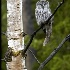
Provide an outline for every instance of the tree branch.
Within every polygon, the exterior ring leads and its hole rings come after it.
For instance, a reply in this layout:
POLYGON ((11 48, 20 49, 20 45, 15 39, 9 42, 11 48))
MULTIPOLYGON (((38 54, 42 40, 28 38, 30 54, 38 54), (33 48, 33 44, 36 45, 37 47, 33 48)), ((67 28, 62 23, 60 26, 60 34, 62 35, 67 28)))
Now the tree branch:
POLYGON ((58 47, 54 49, 52 53, 47 57, 49 58, 45 58, 47 59, 41 63, 38 69, 38 70, 42 70, 42 69, 53 57, 60 49, 65 42, 69 40, 70 40, 70 33, 66 38, 65 37, 61 43, 60 43, 58 47))
MULTIPOLYGON (((28 51, 29 50, 35 59, 38 63, 38 64, 42 64, 40 62, 35 55, 30 49, 29 47, 28 51)), ((24 54, 24 49, 23 52, 22 54, 24 54)), ((26 43, 25 46, 26 48, 26 43)))
POLYGON ((29 48, 30 53, 31 52, 35 59, 38 63, 38 64, 42 64, 40 62, 31 50, 29 48))
POLYGON ((4 35, 7 37, 7 33, 3 32, 0 33, 4 35))
POLYGON ((53 13, 49 18, 47 18, 49 19, 44 22, 45 23, 45 24, 41 25, 43 26, 41 26, 35 31, 33 33, 31 36, 31 37, 25 49, 24 48, 24 52, 25 54, 27 50, 32 42, 33 39, 37 32, 45 26, 45 25, 46 24, 48 24, 48 23, 50 20, 54 15, 64 2, 64 0, 61 2, 60 3, 55 9, 53 13))
POLYGON ((63 5, 64 1, 65 0, 62 0, 62 3, 61 1, 55 9, 53 13, 48 19, 49 20, 45 21, 45 25, 46 23, 47 25, 50 20, 55 14, 59 8, 63 5))

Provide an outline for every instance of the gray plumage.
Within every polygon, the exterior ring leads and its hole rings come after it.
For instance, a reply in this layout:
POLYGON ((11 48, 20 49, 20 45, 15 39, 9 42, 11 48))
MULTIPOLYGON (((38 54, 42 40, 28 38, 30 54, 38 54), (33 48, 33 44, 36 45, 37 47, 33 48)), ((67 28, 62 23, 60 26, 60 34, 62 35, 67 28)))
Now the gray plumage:
MULTIPOLYGON (((37 2, 36 5, 35 14, 36 20, 38 25, 41 26, 42 24, 43 22, 43 25, 45 21, 49 18, 52 13, 51 14, 51 10, 49 6, 49 2, 45 0, 41 0, 37 2)), ((51 24, 46 24, 43 28, 43 30, 46 36, 44 42, 43 41, 43 46, 45 46, 49 41, 52 31, 52 17, 49 22, 51 24)))

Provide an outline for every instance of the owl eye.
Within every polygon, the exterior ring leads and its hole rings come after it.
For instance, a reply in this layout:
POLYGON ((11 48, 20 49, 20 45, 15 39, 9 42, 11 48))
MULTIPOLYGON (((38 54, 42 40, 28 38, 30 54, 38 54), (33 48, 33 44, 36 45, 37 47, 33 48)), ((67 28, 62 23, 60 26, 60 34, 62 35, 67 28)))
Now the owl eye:
POLYGON ((42 9, 41 5, 38 5, 38 9, 42 9))

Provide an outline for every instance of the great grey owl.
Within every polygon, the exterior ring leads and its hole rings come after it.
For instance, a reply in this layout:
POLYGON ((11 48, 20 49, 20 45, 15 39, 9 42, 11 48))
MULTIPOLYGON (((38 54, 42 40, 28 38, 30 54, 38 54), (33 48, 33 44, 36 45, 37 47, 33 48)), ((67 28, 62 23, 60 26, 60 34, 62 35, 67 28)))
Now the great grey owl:
MULTIPOLYGON (((50 17, 52 13, 51 14, 51 10, 49 6, 49 2, 45 0, 41 0, 37 2, 36 5, 35 14, 36 20, 38 25, 41 26, 43 24, 44 24, 45 21, 50 17)), ((45 46, 49 41, 52 31, 52 17, 49 22, 49 24, 46 24, 43 28, 43 30, 46 36, 44 42, 43 41, 43 46, 45 46)))

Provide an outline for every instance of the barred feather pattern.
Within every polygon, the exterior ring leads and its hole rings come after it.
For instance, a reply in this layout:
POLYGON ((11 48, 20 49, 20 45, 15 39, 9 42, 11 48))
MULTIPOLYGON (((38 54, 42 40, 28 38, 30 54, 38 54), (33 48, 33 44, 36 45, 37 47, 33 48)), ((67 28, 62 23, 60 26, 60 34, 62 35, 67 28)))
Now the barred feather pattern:
MULTIPOLYGON (((49 6, 49 2, 45 0, 41 0, 37 2, 36 5, 35 14, 36 20, 38 25, 41 26, 43 24, 44 24, 45 21, 50 17, 52 13, 51 14, 51 10, 49 6)), ((52 21, 53 23, 52 19, 52 17, 49 22, 51 24, 46 24, 43 28, 44 33, 45 32, 46 36, 44 42, 43 41, 43 46, 45 46, 49 41, 52 31, 52 21), (44 30, 45 30, 45 31, 44 31, 44 30)))

